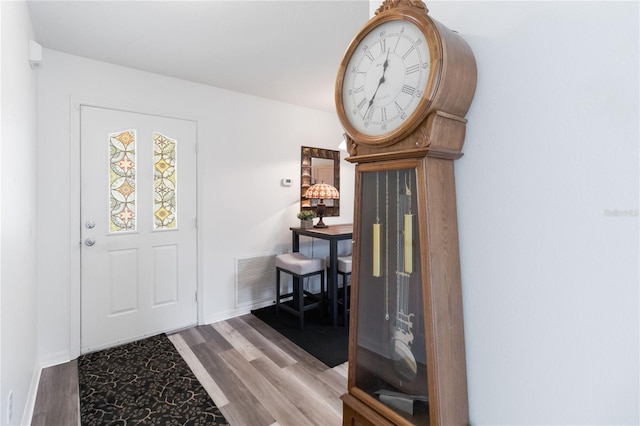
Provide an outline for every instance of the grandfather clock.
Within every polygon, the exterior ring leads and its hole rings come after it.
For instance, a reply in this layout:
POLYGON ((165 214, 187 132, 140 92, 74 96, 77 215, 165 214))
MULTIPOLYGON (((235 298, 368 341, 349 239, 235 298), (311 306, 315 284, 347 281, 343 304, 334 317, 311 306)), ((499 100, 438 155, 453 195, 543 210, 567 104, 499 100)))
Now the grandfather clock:
POLYGON ((454 170, 454 161, 462 156, 467 114, 476 88, 476 64, 472 51, 460 36, 429 16, 425 3, 417 0, 386 0, 357 34, 347 49, 338 71, 335 96, 338 114, 345 131, 350 161, 356 165, 354 238, 349 353, 348 391, 343 398, 343 425, 452 425, 469 424, 454 170))

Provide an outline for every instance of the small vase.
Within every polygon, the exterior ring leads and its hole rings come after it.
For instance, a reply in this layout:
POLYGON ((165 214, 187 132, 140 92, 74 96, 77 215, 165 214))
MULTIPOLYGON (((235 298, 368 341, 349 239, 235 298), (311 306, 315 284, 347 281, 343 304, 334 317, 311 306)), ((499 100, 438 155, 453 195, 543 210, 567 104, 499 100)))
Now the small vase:
POLYGON ((301 220, 300 223, 300 227, 305 229, 312 228, 313 226, 313 220, 311 219, 307 219, 309 220, 301 220))

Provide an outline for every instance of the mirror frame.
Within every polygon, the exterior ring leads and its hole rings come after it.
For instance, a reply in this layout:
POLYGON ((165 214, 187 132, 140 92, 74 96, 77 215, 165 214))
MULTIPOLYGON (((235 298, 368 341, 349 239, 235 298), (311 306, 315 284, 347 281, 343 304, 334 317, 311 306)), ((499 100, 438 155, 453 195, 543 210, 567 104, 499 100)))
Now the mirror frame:
MULTIPOLYGON (((340 192, 340 151, 311 147, 301 146, 301 153, 300 210, 311 210, 316 212, 317 207, 311 205, 311 200, 304 197, 307 190, 311 185, 311 177, 312 159, 314 158, 334 160, 333 176, 334 180, 333 186, 340 192)), ((327 206, 325 217, 336 216, 340 216, 340 199, 335 199, 332 206, 327 206)))

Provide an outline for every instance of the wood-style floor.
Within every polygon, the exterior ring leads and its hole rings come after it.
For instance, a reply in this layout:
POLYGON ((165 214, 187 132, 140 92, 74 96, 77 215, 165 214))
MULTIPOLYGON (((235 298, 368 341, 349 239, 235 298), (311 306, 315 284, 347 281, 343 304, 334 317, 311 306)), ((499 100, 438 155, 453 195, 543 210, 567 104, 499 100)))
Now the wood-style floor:
MULTIPOLYGON (((170 339, 231 425, 246 426, 278 425, 283 426, 299 426, 314 425, 329 426, 342 424, 342 404, 339 398, 347 389, 347 362, 331 369, 316 359, 252 315, 243 316, 208 325, 191 328, 169 335, 170 339)), ((44 369, 41 375, 32 421, 33 426, 63 426, 80 424, 77 373, 77 361, 44 369)))

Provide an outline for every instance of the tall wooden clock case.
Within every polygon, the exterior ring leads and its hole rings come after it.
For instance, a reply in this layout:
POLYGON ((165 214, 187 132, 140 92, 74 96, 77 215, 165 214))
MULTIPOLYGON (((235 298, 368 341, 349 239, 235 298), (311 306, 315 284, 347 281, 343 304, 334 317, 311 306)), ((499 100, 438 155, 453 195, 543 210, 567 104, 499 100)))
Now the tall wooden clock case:
POLYGON ((452 425, 469 424, 454 172, 454 161, 462 156, 467 114, 475 91, 477 69, 472 51, 460 36, 429 16, 425 3, 414 0, 386 0, 357 34, 347 49, 338 71, 335 96, 338 115, 345 130, 350 162, 356 163, 354 237, 349 353, 348 391, 343 398, 343 425, 452 425))

